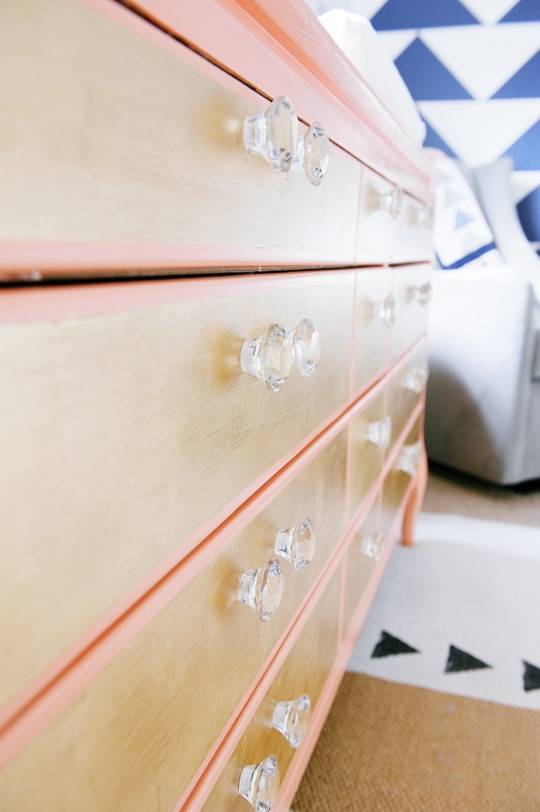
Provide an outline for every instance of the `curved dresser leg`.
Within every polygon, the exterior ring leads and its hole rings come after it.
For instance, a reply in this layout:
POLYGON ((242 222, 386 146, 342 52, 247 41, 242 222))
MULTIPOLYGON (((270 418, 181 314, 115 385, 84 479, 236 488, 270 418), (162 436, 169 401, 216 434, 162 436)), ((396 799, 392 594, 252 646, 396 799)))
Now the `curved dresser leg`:
POLYGON ((428 474, 428 468, 427 455, 424 448, 421 458, 414 487, 411 491, 408 501, 405 507, 403 518, 402 527, 401 543, 405 546, 410 546, 414 544, 414 531, 416 520, 421 508, 427 484, 428 474))

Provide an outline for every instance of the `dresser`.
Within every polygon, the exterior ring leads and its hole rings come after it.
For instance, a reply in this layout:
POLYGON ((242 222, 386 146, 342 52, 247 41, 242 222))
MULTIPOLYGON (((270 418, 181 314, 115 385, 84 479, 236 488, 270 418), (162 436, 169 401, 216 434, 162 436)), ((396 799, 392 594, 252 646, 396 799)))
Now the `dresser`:
POLYGON ((188 810, 288 810, 327 714, 395 540, 410 544, 426 481, 423 420, 427 366, 425 340, 430 289, 432 194, 425 158, 300 0, 129 0, 4 0, 0 9, 0 44, 6 80, 0 87, 0 449, 0 564, 5 577, 0 595, 0 808, 8 812, 122 812, 188 810))

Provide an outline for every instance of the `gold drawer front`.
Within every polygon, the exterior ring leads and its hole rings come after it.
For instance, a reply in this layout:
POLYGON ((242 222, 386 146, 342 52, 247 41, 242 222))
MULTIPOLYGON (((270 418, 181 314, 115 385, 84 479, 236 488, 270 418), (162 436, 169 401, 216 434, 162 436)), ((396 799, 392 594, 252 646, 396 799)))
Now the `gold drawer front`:
POLYGON ((392 275, 389 269, 377 268, 358 272, 356 276, 356 304, 354 391, 358 392, 384 371, 390 360, 390 330, 392 314, 392 275))
POLYGON ((356 258, 358 263, 369 264, 392 263, 394 247, 397 237, 396 233, 397 229, 396 221, 391 212, 392 204, 393 184, 366 167, 363 175, 362 190, 359 209, 357 249, 356 258))
POLYGON ((389 424, 387 416, 387 393, 384 389, 382 393, 368 403, 358 416, 353 419, 350 425, 351 438, 350 485, 350 500, 349 517, 354 514, 376 480, 382 469, 386 449, 390 440, 389 424))
POLYGON ((271 727, 275 703, 297 699, 307 694, 313 710, 333 664, 337 651, 340 580, 341 575, 339 567, 315 607, 311 616, 244 734, 203 808, 205 812, 245 812, 248 803, 238 794, 239 779, 244 766, 258 763, 272 755, 276 757, 280 775, 282 781, 296 751, 281 733, 271 727))
POLYGON ((392 331, 392 355, 394 359, 398 358, 417 340, 427 332, 429 303, 431 296, 431 285, 430 281, 431 267, 428 263, 409 267, 397 268, 393 270, 393 285, 395 305, 395 321, 392 331))
POLYGON ((382 534, 386 538, 391 530, 408 488, 417 469, 422 448, 421 440, 422 434, 423 414, 415 423, 402 448, 393 467, 384 480, 380 529, 382 534))
POLYGON ((396 239, 393 252, 393 262, 416 262, 424 260, 431 260, 433 255, 432 240, 432 228, 430 224, 431 212, 427 205, 404 193, 401 200, 400 210, 396 220, 396 239))
MULTIPOLYGON (((95 276, 109 256, 104 248, 92 268, 92 247, 109 245, 111 262, 133 244, 129 273, 146 262, 145 256, 156 258, 156 267, 171 266, 229 265, 354 263, 361 164, 332 144, 328 173, 319 187, 312 186, 302 170, 278 173, 262 157, 247 153, 242 141, 243 120, 267 109, 269 102, 185 47, 123 9, 73 0, 4 0, 0 13, 0 45, 5 69, 12 79, 0 87, 4 137, 0 157, 0 241, 82 243, 75 265, 87 265, 95 276), (137 249, 142 244, 161 245, 163 252, 150 254, 137 249)), ((301 139, 307 129, 301 124, 301 139)))
MULTIPOLYGON (((182 543, 291 451, 347 400, 352 316, 353 273, 320 273, 313 275, 270 275, 245 285, 234 280, 161 282, 170 293, 169 304, 87 318, 0 326, 0 443, 4 463, 0 472, 1 568, 12 573, 1 592, 0 613, 12 621, 1 625, 0 646, 10 653, 0 681, 1 704, 173 555, 182 555, 182 543), (313 319, 321 334, 322 358, 313 376, 306 379, 294 368, 281 391, 270 391, 261 380, 241 371, 238 359, 243 339, 255 338, 275 321, 292 330, 305 315, 313 319)), ((89 287, 80 296, 93 294, 89 287)))
POLYGON ((287 626, 296 609, 321 570, 345 526, 346 432, 341 432, 244 531, 117 655, 83 692, 0 773, 0 808, 24 812, 37 809, 113 812, 171 808, 180 797, 287 626), (264 567, 273 558, 276 532, 296 525, 309 516, 318 538, 315 557, 310 567, 295 573, 286 561, 282 562, 285 586, 282 602, 273 618, 263 623, 252 609, 235 600, 239 575, 250 568, 264 567))
POLYGON ((345 637, 356 630, 350 628, 355 612, 382 550, 383 543, 379 531, 380 500, 378 498, 351 542, 346 558, 345 589, 343 611, 343 632, 345 637))
POLYGON ((427 355, 427 347, 425 342, 411 355, 407 361, 393 377, 389 383, 390 401, 390 412, 392 423, 392 442, 396 441, 403 430, 409 418, 424 394, 428 374, 427 355))

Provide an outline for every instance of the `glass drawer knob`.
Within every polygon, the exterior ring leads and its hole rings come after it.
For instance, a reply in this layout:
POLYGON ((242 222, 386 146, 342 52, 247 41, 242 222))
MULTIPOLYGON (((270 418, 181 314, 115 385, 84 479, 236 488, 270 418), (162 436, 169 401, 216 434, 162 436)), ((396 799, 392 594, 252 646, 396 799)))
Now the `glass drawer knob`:
POLYGON ((430 283, 426 283, 419 286, 414 286, 409 289, 409 297, 417 301, 420 305, 425 306, 430 302, 432 294, 432 287, 430 283))
POLYGON ((425 205, 420 205, 417 211, 417 223, 422 226, 427 226, 425 227, 431 228, 433 224, 433 207, 425 205))
POLYGON ((371 309, 373 318, 379 319, 382 322, 387 326, 390 327, 395 323, 396 311, 395 297, 391 294, 381 301, 372 303, 371 309))
POLYGON ((314 557, 316 548, 316 538, 313 526, 309 518, 305 518, 299 525, 287 529, 281 530, 276 534, 275 545, 275 553, 290 562, 295 570, 297 571, 309 566, 314 557))
POLYGON ((277 560, 270 560, 265 566, 245 571, 240 576, 238 588, 238 600, 255 611, 261 621, 266 622, 274 616, 280 606, 284 589, 284 579, 280 565, 277 560))
POLYGON ((404 446, 399 453, 394 465, 394 470, 403 472, 412 477, 416 475, 420 461, 422 450, 421 442, 417 442, 413 444, 404 446))
POLYGON ((277 798, 280 779, 277 758, 272 754, 257 764, 243 766, 238 785, 238 794, 245 799, 256 812, 270 812, 277 798))
POLYGON ((384 540, 382 534, 378 533, 374 533, 363 538, 360 547, 362 553, 366 556, 373 559, 378 560, 381 554, 384 540))
POLYGON ((390 190, 381 194, 380 201, 381 209, 389 214, 392 219, 397 219, 402 209, 403 195, 402 189, 396 186, 390 190))
POLYGON ((285 95, 276 98, 265 112, 255 117, 245 119, 243 130, 243 143, 248 152, 258 154, 279 171, 284 172, 289 171, 297 152, 298 142, 298 119, 290 101, 285 95))
POLYGON ((309 377, 314 373, 317 366, 321 359, 321 341, 320 334, 314 323, 311 319, 306 318, 301 320, 295 329, 291 333, 293 356, 301 375, 305 377, 309 377))
POLYGON ((281 325, 273 324, 258 338, 245 341, 242 347, 240 357, 240 364, 243 371, 263 381, 271 391, 277 391, 283 386, 291 370, 293 362, 293 350, 291 338, 281 325))
POLYGON ((311 702, 308 695, 305 694, 295 700, 278 702, 275 704, 272 719, 272 727, 282 734, 288 743, 295 749, 299 747, 305 737, 311 718, 311 702))
POLYGON ((426 362, 412 368, 406 375, 403 385, 404 388, 418 394, 421 393, 426 385, 428 378, 428 366, 426 362))
POLYGON ((382 450, 386 450, 389 446, 391 435, 392 422, 390 416, 386 416, 379 420, 366 424, 365 429, 364 438, 368 441, 382 450))
POLYGON ((309 128, 304 137, 303 146, 303 162, 305 175, 312 184, 316 186, 320 185, 327 172, 330 158, 330 145, 327 133, 319 122, 314 122, 309 128))

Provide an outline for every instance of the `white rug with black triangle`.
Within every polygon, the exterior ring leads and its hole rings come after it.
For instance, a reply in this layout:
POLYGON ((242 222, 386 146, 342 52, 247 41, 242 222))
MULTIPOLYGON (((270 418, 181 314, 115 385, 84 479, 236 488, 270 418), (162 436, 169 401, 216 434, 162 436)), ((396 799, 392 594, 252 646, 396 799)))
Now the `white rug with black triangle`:
POLYGON ((540 528, 437 514, 422 514, 417 525, 416 546, 411 548, 396 547, 349 663, 348 670, 392 681, 520 707, 540 709, 540 528))

